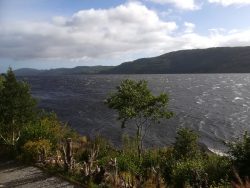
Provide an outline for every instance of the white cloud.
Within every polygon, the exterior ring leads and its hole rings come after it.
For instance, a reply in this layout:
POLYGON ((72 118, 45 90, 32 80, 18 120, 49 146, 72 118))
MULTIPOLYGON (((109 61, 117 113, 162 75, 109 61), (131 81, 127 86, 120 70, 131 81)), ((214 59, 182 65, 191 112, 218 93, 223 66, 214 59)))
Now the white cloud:
POLYGON ((2 25, 0 28, 0 57, 18 60, 36 60, 51 61, 56 60, 57 62, 61 59, 65 62, 74 63, 87 62, 89 65, 94 64, 109 64, 120 63, 141 57, 155 56, 164 53, 176 50, 196 48, 202 48, 222 46, 241 46, 250 45, 250 29, 242 30, 233 29, 229 31, 222 28, 216 29, 211 29, 209 35, 205 36, 199 34, 194 31, 195 24, 188 22, 184 22, 184 31, 181 26, 179 29, 175 22, 168 22, 160 19, 157 13, 138 3, 134 2, 108 9, 93 9, 80 11, 69 17, 56 17, 50 22, 22 22, 2 25))
POLYGON ((182 35, 179 40, 183 41, 183 46, 181 47, 185 49, 198 48, 221 47, 225 47, 230 46, 230 47, 235 46, 249 46, 250 44, 250 29, 242 30, 238 30, 232 29, 234 30, 228 30, 228 31, 222 28, 217 28, 219 29, 211 29, 210 31, 210 35, 208 36, 202 36, 198 34, 194 33, 190 33, 182 35), (185 42, 186 40, 186 44, 184 44, 184 40, 185 42))
POLYGON ((185 30, 184 32, 187 33, 192 33, 193 32, 195 28, 195 24, 188 22, 184 22, 185 30))
POLYGON ((161 4, 171 4, 175 6, 177 8, 185 10, 196 10, 200 8, 200 6, 194 1, 196 0, 150 0, 150 1, 161 4))
POLYGON ((57 17, 53 18, 52 22, 22 22, 4 25, 0 30, 0 57, 9 57, 17 59, 42 58, 55 58, 82 59, 82 57, 95 58, 118 56, 127 53, 141 53, 142 50, 156 46, 166 40, 171 33, 177 29, 176 22, 167 22, 160 20, 156 12, 150 10, 145 6, 139 3, 131 2, 127 4, 108 9, 92 9, 79 11, 70 17, 57 17))
POLYGON ((220 4, 223 6, 237 5, 240 6, 246 5, 250 5, 250 0, 207 0, 211 3, 215 3, 220 4))

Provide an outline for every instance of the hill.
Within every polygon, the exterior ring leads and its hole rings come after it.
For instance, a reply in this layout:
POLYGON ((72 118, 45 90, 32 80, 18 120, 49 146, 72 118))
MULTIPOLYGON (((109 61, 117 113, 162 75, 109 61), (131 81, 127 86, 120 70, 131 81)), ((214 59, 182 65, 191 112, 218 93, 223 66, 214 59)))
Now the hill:
POLYGON ((184 50, 173 52, 167 53, 156 57, 139 59, 131 62, 127 62, 108 70, 101 71, 102 74, 162 74, 185 73, 250 73, 250 47, 219 47, 217 48, 200 49, 188 50, 184 50))
POLYGON ((20 68, 22 69, 18 69, 14 71, 14 72, 16 76, 24 76, 22 75, 29 76, 33 76, 41 74, 46 71, 44 70, 40 70, 29 68, 20 68))
POLYGON ((80 74, 171 74, 194 73, 250 73, 250 47, 217 47, 219 48, 198 49, 188 50, 184 50, 167 53, 156 57, 146 58, 139 59, 134 61, 122 63, 121 65, 115 66, 80 66, 73 68, 61 68, 46 70, 26 69, 19 69, 14 71, 17 76, 37 76, 35 75, 44 76, 71 75, 80 74))
POLYGON ((61 68, 46 70, 40 70, 27 68, 19 69, 14 71, 17 76, 52 76, 67 75, 86 74, 96 74, 100 72, 101 71, 107 70, 114 67, 110 66, 77 66, 79 67, 71 68, 61 68))

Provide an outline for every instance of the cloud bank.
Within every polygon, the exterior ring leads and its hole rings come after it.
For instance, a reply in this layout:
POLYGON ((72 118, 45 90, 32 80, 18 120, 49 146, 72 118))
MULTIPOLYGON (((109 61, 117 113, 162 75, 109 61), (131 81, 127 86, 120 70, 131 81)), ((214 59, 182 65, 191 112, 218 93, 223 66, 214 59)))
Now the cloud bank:
POLYGON ((203 48, 221 46, 241 46, 250 45, 250 29, 242 30, 232 30, 228 31, 221 29, 211 29, 210 34, 206 36, 200 35, 195 32, 195 24, 188 22, 184 22, 180 27, 174 22, 164 21, 158 16, 156 12, 139 3, 131 2, 109 9, 97 9, 83 10, 76 13, 70 17, 55 17, 49 22, 22 22, 5 24, 0 27, 0 57, 18 60, 22 60, 41 59, 45 60, 62 59, 71 62, 95 62, 102 59, 109 60, 117 60, 117 63, 141 57, 155 56, 164 53, 176 50, 198 48, 203 48))

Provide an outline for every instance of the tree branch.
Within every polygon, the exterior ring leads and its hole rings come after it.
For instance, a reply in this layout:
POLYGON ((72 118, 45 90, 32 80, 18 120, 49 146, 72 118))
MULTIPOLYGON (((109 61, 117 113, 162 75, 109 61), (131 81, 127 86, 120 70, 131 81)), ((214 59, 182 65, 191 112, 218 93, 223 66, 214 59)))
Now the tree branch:
POLYGON ((0 136, 4 141, 6 144, 9 144, 8 140, 5 139, 2 135, 1 133, 0 136))

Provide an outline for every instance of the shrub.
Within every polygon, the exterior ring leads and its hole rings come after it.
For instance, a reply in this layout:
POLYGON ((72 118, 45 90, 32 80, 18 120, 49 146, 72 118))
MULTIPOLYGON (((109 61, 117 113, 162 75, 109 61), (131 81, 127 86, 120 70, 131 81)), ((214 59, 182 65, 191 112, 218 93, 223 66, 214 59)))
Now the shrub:
POLYGON ((242 139, 237 142, 230 143, 229 146, 230 147, 229 154, 231 157, 231 159, 236 169, 239 173, 240 176, 246 176, 250 177, 250 136, 246 131, 242 139))
POLYGON ((47 157, 51 150, 51 144, 49 140, 43 139, 42 140, 32 141, 28 141, 28 142, 24 144, 23 149, 23 156, 24 161, 29 163, 31 162, 35 162, 40 160, 44 160, 47 157))
POLYGON ((142 167, 145 168, 150 168, 154 167, 159 166, 160 157, 159 155, 159 151, 157 150, 148 150, 143 154, 142 163, 142 167))
POLYGON ((138 156, 133 156, 125 154, 122 154, 117 157, 118 165, 118 167, 119 171, 124 172, 129 172, 134 175, 140 175, 141 173, 141 161, 138 156))
POLYGON ((97 148, 98 148, 99 152, 98 150, 98 159, 100 159, 109 155, 110 153, 111 151, 112 153, 113 148, 109 141, 103 137, 99 135, 98 135, 92 140, 91 144, 97 148))
POLYGON ((59 121, 54 113, 50 113, 52 114, 44 114, 39 118, 37 122, 28 124, 27 126, 23 128, 19 143, 19 147, 22 147, 24 143, 25 143, 30 140, 30 141, 34 141, 38 140, 45 139, 49 140, 52 145, 52 149, 55 150, 59 142, 69 137, 71 138, 75 138, 76 137, 75 133, 66 126, 61 123, 59 121))
POLYGON ((172 176, 172 182, 174 185, 174 187, 185 187, 189 185, 192 186, 197 185, 197 184, 201 187, 204 176, 203 162, 200 160, 186 160, 182 161, 178 161, 174 167, 173 169, 172 176))
POLYGON ((77 161, 83 161, 87 160, 87 154, 86 156, 84 155, 88 153, 86 151, 89 145, 89 142, 86 136, 80 136, 77 141, 76 143, 73 143, 73 147, 74 159, 77 161))
POLYGON ((173 149, 172 147, 168 147, 159 150, 160 161, 160 165, 161 173, 163 177, 166 184, 169 183, 171 183, 172 177, 172 170, 175 165, 176 161, 174 157, 173 156, 173 149))
POLYGON ((215 154, 210 154, 207 159, 204 159, 204 169, 205 171, 208 175, 208 182, 210 185, 213 184, 220 185, 218 184, 222 183, 222 180, 227 181, 228 181, 228 178, 232 175, 231 164, 231 163, 228 157, 225 157, 219 156, 215 154))
POLYGON ((182 128, 177 131, 176 143, 175 141, 174 146, 174 154, 176 158, 176 159, 193 158, 199 157, 200 152, 199 149, 198 144, 198 140, 199 136, 191 130, 190 130, 186 128, 182 128))

